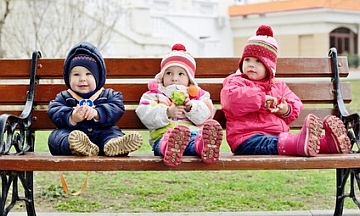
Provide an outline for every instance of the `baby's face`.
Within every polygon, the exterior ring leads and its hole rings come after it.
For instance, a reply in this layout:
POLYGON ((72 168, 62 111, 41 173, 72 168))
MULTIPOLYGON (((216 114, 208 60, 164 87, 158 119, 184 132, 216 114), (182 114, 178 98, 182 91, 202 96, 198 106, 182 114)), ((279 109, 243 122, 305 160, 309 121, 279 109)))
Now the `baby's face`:
POLYGON ((243 74, 244 74, 251 80, 261 80, 266 78, 267 76, 266 68, 265 67, 262 62, 258 59, 253 57, 245 57, 243 61, 242 68, 243 74))
POLYGON ((173 84, 188 86, 190 81, 190 80, 187 73, 184 68, 177 66, 171 66, 165 70, 163 77, 163 85, 166 87, 173 84))
POLYGON ((70 86, 73 91, 86 94, 87 93, 94 91, 96 88, 96 81, 93 75, 87 68, 80 66, 75 66, 70 72, 69 78, 70 86))

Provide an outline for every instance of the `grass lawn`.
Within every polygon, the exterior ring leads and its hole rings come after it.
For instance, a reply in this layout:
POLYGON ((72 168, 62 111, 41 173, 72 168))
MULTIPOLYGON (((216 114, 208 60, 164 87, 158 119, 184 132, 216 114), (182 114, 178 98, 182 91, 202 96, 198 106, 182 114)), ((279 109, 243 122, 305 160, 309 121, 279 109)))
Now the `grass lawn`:
MULTIPOLYGON (((333 209, 335 204, 335 170, 288 170, 284 171, 183 171, 179 172, 167 171, 153 172, 155 171, 139 172, 126 171, 122 172, 90 172, 88 185, 84 193, 79 196, 69 196, 63 192, 59 178, 60 172, 34 172, 35 204, 38 212, 100 212, 149 212, 185 212, 208 211, 214 212, 225 211, 272 211, 295 210, 328 209, 333 209)), ((64 172, 70 188, 74 192, 79 189, 85 176, 85 172, 64 172)), ((36 133, 36 151, 48 151, 47 144, 48 131, 36 133)), ((360 96, 354 94, 351 110, 360 110, 360 96)), ((360 81, 351 81, 353 92, 360 92, 360 81)), ((348 198, 344 208, 356 209, 357 207, 348 198)), ((144 146, 138 151, 147 152, 151 151, 149 144, 145 141, 144 146)), ((25 211, 23 204, 17 204, 15 208, 19 211, 25 211)), ((230 151, 225 143, 222 147, 222 151, 230 151)), ((146 140, 147 132, 143 131, 144 140, 146 140)))

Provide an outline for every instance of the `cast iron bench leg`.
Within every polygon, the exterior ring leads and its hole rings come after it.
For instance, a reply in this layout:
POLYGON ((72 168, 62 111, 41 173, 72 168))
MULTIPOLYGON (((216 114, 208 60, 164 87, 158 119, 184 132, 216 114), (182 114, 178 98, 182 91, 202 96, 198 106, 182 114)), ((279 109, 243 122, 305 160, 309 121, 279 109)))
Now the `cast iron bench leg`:
POLYGON ((344 188, 346 184, 346 182, 350 174, 348 169, 336 169, 336 204, 334 214, 334 216, 342 216, 343 210, 344 200, 346 196, 344 194, 344 188))
POLYGON ((26 205, 27 213, 28 216, 36 216, 34 204, 33 187, 33 171, 23 172, 14 172, 0 171, 2 182, 2 190, 0 208, 0 216, 7 216, 11 209, 13 208, 17 201, 24 201, 26 205), (23 189, 24 189, 25 197, 19 197, 18 184, 18 179, 22 185, 23 189), (12 191, 11 200, 7 207, 6 202, 8 197, 9 191, 12 186, 12 191))

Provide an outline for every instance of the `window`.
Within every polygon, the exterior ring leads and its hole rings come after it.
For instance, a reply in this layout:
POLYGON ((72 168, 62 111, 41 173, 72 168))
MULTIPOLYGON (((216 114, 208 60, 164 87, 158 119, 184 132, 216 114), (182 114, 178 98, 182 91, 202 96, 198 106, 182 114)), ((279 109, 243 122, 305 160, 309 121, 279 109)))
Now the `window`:
POLYGON ((349 55, 355 55, 358 53, 357 40, 357 35, 349 29, 347 28, 342 27, 336 29, 331 32, 330 33, 330 47, 335 47, 338 51, 339 55, 345 53, 349 55))

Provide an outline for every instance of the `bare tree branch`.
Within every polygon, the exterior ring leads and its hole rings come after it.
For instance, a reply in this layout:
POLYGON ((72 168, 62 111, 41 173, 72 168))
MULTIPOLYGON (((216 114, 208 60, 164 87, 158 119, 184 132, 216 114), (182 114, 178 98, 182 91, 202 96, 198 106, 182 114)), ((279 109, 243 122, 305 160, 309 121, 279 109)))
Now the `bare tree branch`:
POLYGON ((2 34, 6 19, 7 18, 9 13, 10 13, 10 1, 12 0, 6 0, 2 2, 0 2, 1 6, 1 14, 2 14, 0 18, 0 58, 3 58, 5 55, 6 54, 4 49, 3 48, 2 34), (2 10, 3 8, 4 5, 4 11, 2 10))
POLYGON ((100 50, 106 47, 110 40, 116 24, 122 11, 121 2, 114 0, 101 1, 81 0, 66 1, 46 0, 18 0, 14 6, 13 10, 8 16, 8 22, 3 25, 4 30, 2 33, 0 24, 0 36, 8 42, 3 47, 6 52, 7 57, 28 57, 35 48, 41 51, 44 57, 64 57, 69 49, 75 44, 81 41, 88 41, 96 45, 100 50), (23 9, 26 4, 26 10, 23 9))

